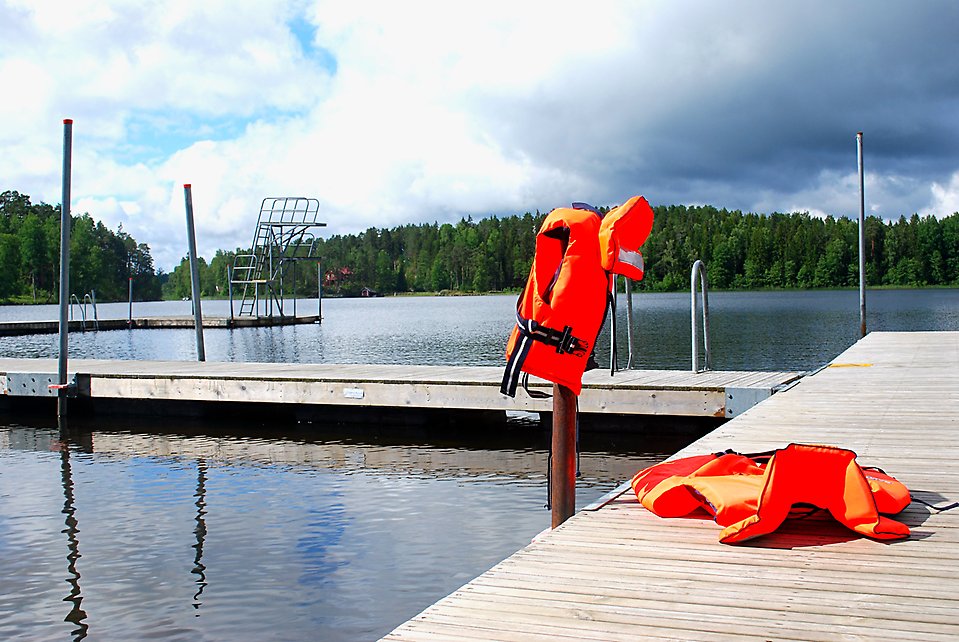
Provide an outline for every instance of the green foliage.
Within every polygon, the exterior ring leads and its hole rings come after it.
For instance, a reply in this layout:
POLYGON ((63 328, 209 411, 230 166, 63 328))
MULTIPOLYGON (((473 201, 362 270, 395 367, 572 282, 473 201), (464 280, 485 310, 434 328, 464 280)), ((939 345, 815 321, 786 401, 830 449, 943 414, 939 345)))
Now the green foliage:
MULTIPOLYGON (((710 207, 658 206, 652 235, 643 248, 648 272, 638 288, 661 291, 688 289, 690 267, 697 258, 705 262, 713 288, 798 288, 851 286, 858 283, 858 233, 856 221, 845 218, 814 218, 805 213, 758 215, 710 207)), ((288 294, 294 282, 299 294, 316 293, 318 277, 324 273, 324 292, 355 295, 365 286, 384 293, 449 290, 483 292, 522 289, 532 262, 536 233, 545 216, 528 212, 520 216, 461 219, 458 223, 406 225, 389 229, 371 228, 357 235, 336 235, 318 241, 317 253, 323 258, 319 272, 311 261, 288 265, 284 278, 288 294)), ((191 296, 189 264, 185 258, 170 275, 156 272, 149 246, 138 242, 119 228, 115 233, 85 214, 71 218, 71 292, 80 296, 95 289, 98 301, 126 300, 131 278, 136 301, 191 296)), ((864 222, 867 284, 896 286, 959 285, 959 212, 939 219, 914 215, 889 222, 871 216, 864 222)), ((0 192, 0 300, 30 296, 34 302, 54 302, 59 291, 59 207, 30 203, 30 198, 15 191, 0 192)), ((233 257, 244 249, 218 251, 210 263, 198 260, 202 296, 226 296, 233 257)))
MULTIPOLYGON (((652 235, 642 249, 647 265, 646 279, 636 286, 645 290, 668 291, 688 289, 690 268, 697 258, 704 261, 712 288, 823 288, 852 286, 858 283, 858 222, 845 218, 815 218, 806 213, 758 215, 710 207, 658 206, 652 235)), ((514 290, 524 287, 533 257, 536 233, 545 217, 540 212, 502 218, 464 219, 457 223, 408 225, 387 229, 370 228, 356 235, 336 235, 317 241, 326 294, 357 295, 364 286, 384 293, 456 290, 480 292, 514 290)), ((871 216, 865 222, 867 283, 871 286, 959 285, 959 213, 943 218, 913 216, 888 223, 871 216)), ((225 294, 227 285, 226 266, 232 263, 233 254, 245 252, 238 248, 235 253, 219 251, 209 266, 200 261, 200 279, 203 295, 225 294)), ((190 296, 189 267, 185 258, 164 285, 164 296, 179 298, 190 296)), ((316 293, 318 272, 311 262, 297 268, 296 287, 299 294, 316 293)), ((284 274, 286 293, 291 293, 292 273, 284 274)))
MULTIPOLYGON (((29 197, 14 191, 5 191, 0 194, 0 284, 0 301, 26 295, 36 302, 56 301, 59 292, 60 208, 43 203, 32 204, 29 197)), ((121 229, 113 232, 86 214, 71 217, 70 268, 70 291, 80 297, 94 290, 98 301, 127 300, 129 291, 129 278, 133 279, 135 300, 154 300, 159 298, 161 277, 155 271, 149 248, 146 244, 139 244, 121 229)))
MULTIPOLYGON (((697 257, 706 262, 710 286, 717 288, 826 288, 858 285, 858 222, 847 218, 814 218, 805 213, 757 215, 706 207, 658 206, 652 234, 642 249, 647 265, 646 279, 638 285, 642 289, 662 291, 688 288, 690 266, 697 257)), ((915 287, 930 285, 959 285, 959 212, 944 218, 914 216, 887 223, 876 217, 868 217, 865 222, 865 253, 867 284, 915 287)))

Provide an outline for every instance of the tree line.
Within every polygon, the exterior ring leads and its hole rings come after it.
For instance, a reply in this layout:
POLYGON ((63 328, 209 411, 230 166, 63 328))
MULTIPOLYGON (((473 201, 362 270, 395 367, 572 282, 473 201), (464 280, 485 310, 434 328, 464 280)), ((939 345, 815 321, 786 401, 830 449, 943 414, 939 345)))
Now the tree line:
MULTIPOLYGON (((791 288, 832 288, 858 285, 858 221, 843 217, 815 217, 802 213, 760 215, 705 206, 656 206, 653 233, 642 249, 646 258, 647 276, 637 287, 655 292, 688 289, 690 268, 696 259, 704 260, 711 287, 722 289, 791 288)), ((295 280, 297 294, 313 297, 321 279, 325 294, 358 295, 364 287, 382 293, 425 292, 481 292, 519 290, 524 286, 533 257, 536 234, 546 215, 527 212, 521 215, 405 225, 319 239, 316 250, 321 259, 319 271, 312 263, 299 263, 295 280)), ((71 258, 71 291, 79 296, 95 289, 98 300, 126 300, 128 279, 133 278, 135 299, 182 298, 191 296, 190 270, 186 257, 169 275, 155 269, 148 245, 138 242, 120 228, 115 233, 85 214, 72 217, 71 258)), ((890 222, 871 216, 865 220, 866 280, 870 286, 959 286, 959 212, 943 218, 913 215, 890 222)), ((0 299, 45 302, 57 300, 59 268, 59 206, 31 203, 27 196, 9 190, 0 196, 0 299)), ((239 247, 232 251, 218 250, 209 262, 198 259, 202 296, 226 296, 233 256, 250 251, 239 247)), ((290 263, 284 280, 288 296, 294 286, 290 263)))
MULTIPOLYGON (((760 215, 710 207, 656 206, 653 232, 642 248, 647 268, 646 278, 636 287, 652 291, 672 291, 688 289, 691 265, 699 258, 706 264, 710 287, 721 289, 837 288, 858 285, 858 221, 844 217, 814 217, 806 213, 760 215)), ((364 287, 383 293, 406 292, 481 292, 515 290, 524 287, 533 257, 535 236, 546 214, 528 212, 520 216, 462 219, 458 223, 406 225, 387 229, 370 228, 360 234, 331 236, 319 242, 325 293, 355 295, 364 287)), ((871 286, 921 287, 959 285, 959 212, 943 218, 913 215, 888 222, 870 215, 864 225, 867 284, 871 286)), ((208 271, 213 281, 204 286, 206 292, 226 292, 227 266, 232 263, 233 252, 218 252, 208 271)), ((302 269, 297 278, 298 293, 316 293, 318 272, 302 269)), ((183 297, 189 294, 189 269, 184 259, 169 281, 178 284, 183 297)))
MULTIPOLYGON (((59 294, 60 246, 60 207, 43 203, 33 204, 29 196, 10 190, 0 193, 0 301, 44 303, 57 302, 59 294)), ((135 300, 155 300, 160 298, 164 274, 156 272, 149 246, 136 240, 120 228, 114 232, 85 214, 71 217, 70 262, 70 291, 82 300, 85 294, 94 293, 99 301, 127 300, 131 278, 135 300)))

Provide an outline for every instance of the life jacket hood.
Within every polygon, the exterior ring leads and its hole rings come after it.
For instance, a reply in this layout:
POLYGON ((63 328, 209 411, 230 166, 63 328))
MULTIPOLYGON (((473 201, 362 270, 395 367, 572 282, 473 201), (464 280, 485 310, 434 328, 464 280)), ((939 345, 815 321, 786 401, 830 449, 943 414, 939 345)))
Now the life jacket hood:
POLYGON ((646 198, 636 195, 622 205, 608 212, 603 218, 600 228, 599 238, 602 263, 605 270, 636 280, 642 280, 645 270, 644 259, 638 248, 647 240, 652 230, 654 213, 646 198))

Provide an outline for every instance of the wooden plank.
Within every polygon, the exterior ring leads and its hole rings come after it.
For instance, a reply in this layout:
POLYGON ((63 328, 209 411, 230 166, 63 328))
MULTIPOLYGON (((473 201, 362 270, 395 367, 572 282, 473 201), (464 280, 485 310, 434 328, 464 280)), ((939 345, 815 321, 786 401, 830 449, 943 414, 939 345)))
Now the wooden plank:
MULTIPOLYGON (((109 398, 219 402, 312 404, 367 407, 432 408, 476 410, 514 410, 540 412, 551 410, 551 399, 534 399, 522 392, 512 399, 498 392, 503 370, 498 367, 244 363, 175 361, 122 361, 81 359, 69 361, 70 372, 90 375, 90 394, 96 398, 109 398)), ((655 371, 648 374, 632 370, 626 376, 632 381, 645 381, 642 386, 623 385, 620 376, 594 375, 581 396, 581 412, 652 415, 721 417, 724 413, 724 386, 716 384, 729 376, 739 381, 743 373, 710 372, 704 380, 685 372, 655 371)), ((0 372, 56 373, 57 362, 51 359, 0 359, 0 372)), ((762 376, 787 381, 794 373, 766 373, 762 376)), ((551 384, 535 381, 533 385, 549 391, 551 384)))

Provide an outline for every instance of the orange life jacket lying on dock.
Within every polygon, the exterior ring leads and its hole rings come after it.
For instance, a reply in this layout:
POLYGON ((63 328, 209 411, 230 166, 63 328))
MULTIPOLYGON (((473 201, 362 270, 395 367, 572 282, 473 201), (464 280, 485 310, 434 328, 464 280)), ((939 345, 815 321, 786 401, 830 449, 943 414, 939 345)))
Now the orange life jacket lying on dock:
POLYGON ((835 519, 860 534, 880 540, 906 538, 910 532, 906 525, 880 515, 898 513, 912 501, 908 489, 899 481, 877 469, 859 467, 854 452, 834 447, 792 444, 768 456, 748 456, 729 452, 684 458, 655 465, 637 473, 630 483, 643 507, 662 517, 681 517, 700 509, 706 510, 724 530, 719 534, 722 543, 736 543, 770 533, 779 527, 796 504, 808 504, 829 511, 835 519))
POLYGON ((653 211, 644 197, 636 196, 603 216, 593 208, 580 203, 571 208, 556 208, 547 216, 537 235, 534 259, 526 286, 517 304, 517 320, 507 344, 507 365, 501 388, 503 394, 514 396, 520 374, 524 372, 567 387, 578 395, 581 390, 581 380, 605 315, 610 294, 610 274, 621 274, 636 280, 643 279, 644 265, 639 248, 650 234, 653 222, 653 211))

